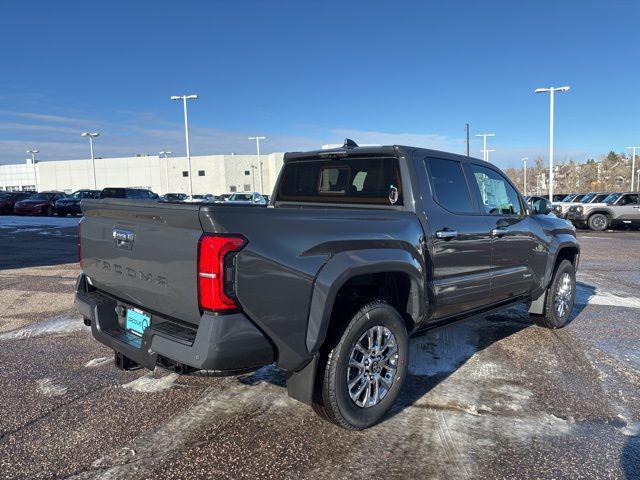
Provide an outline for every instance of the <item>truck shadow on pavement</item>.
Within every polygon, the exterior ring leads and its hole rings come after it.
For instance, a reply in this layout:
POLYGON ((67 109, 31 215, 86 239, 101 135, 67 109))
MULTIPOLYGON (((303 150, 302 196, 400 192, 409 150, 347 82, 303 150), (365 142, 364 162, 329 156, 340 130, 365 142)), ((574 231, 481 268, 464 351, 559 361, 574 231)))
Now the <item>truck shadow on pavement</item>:
POLYGON ((636 435, 628 438, 623 449, 622 456, 622 465, 623 471, 627 479, 636 479, 640 478, 640 435, 636 435))

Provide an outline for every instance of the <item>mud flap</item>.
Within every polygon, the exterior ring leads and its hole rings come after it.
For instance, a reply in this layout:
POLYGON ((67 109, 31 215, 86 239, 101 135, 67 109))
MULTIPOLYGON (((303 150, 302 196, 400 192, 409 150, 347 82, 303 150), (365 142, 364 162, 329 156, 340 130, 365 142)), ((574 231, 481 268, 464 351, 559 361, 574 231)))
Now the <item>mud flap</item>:
POLYGON ((532 301, 530 305, 528 310, 530 314, 540 315, 544 315, 545 311, 546 297, 548 290, 549 289, 545 289, 539 297, 532 301))
POLYGON ((317 353, 310 362, 301 370, 287 374, 287 390, 289 397, 309 405, 313 404, 313 399, 316 375, 319 357, 317 353))

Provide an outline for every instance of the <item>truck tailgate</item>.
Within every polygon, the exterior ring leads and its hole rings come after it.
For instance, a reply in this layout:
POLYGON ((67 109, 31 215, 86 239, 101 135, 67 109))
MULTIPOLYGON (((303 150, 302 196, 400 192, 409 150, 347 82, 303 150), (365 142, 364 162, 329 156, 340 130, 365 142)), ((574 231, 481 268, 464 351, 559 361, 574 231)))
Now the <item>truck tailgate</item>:
POLYGON ((199 323, 197 271, 198 243, 202 233, 199 217, 199 205, 179 204, 166 204, 138 200, 105 199, 101 200, 83 200, 82 207, 84 218, 81 223, 81 247, 84 271, 94 286, 103 291, 142 309, 195 324, 199 323))

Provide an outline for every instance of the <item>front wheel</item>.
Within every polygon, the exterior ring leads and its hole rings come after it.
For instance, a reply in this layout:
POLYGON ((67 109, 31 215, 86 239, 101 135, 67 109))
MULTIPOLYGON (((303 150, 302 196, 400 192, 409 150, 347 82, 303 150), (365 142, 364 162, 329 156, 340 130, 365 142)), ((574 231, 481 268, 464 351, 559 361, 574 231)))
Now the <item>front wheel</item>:
POLYGON ((377 423, 387 412, 396 401, 405 379, 408 365, 408 335, 402 318, 398 311, 388 304, 381 301, 375 301, 362 307, 336 337, 337 344, 322 356, 317 379, 314 409, 324 418, 346 429, 359 430, 367 428, 377 423))
POLYGON ((557 268, 547 292, 545 304, 545 311, 543 315, 533 315, 533 319, 537 325, 547 328, 554 329, 562 328, 567 324, 574 305, 576 290, 575 270, 572 263, 567 260, 563 260, 557 268))
POLYGON ((588 220, 588 225, 591 230, 596 231, 604 231, 608 227, 609 221, 606 215, 599 213, 597 213, 590 216, 588 220))

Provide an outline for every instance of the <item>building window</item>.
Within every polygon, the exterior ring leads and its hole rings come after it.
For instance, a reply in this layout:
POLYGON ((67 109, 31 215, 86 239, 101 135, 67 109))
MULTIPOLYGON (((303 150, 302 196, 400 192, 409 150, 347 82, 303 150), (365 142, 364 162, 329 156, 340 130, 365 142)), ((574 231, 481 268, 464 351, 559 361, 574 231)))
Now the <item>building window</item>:
POLYGON ((183 171, 182 174, 183 177, 187 177, 189 176, 189 172, 187 171, 183 171))
POLYGON ((205 170, 199 170, 198 172, 198 176, 205 176, 205 170))
POLYGON ((23 191, 34 191, 36 189, 35 186, 36 185, 23 185, 22 188, 23 191))
POLYGON ((230 189, 229 187, 230 192, 235 193, 237 191, 236 186, 230 186, 230 189))
POLYGON ((245 169, 244 174, 245 176, 249 176, 250 175, 250 171, 246 170, 245 169))
POLYGON ((244 187, 244 191, 246 192, 251 191, 251 185, 247 184, 245 184, 244 187))

